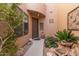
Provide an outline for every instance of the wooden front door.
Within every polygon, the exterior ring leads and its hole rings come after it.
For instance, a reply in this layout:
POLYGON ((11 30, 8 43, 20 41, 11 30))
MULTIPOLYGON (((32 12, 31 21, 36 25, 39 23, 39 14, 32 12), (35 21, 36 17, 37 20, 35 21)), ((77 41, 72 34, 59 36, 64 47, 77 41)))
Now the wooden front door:
POLYGON ((38 38, 39 37, 38 26, 38 19, 34 18, 32 18, 32 38, 35 39, 33 38, 38 38))

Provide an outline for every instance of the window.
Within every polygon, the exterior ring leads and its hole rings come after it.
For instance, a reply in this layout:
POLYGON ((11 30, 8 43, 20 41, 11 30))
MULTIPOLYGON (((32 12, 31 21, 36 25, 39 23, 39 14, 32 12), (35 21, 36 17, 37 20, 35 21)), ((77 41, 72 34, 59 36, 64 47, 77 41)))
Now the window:
POLYGON ((44 23, 40 23, 40 30, 43 30, 44 28, 44 23))
POLYGON ((21 15, 22 13, 24 17, 23 18, 23 19, 21 23, 18 27, 14 29, 16 37, 19 37, 27 34, 28 32, 28 16, 24 13, 21 11, 21 15))
POLYGON ((28 20, 26 20, 26 17, 23 21, 23 35, 27 34, 28 32, 28 20))

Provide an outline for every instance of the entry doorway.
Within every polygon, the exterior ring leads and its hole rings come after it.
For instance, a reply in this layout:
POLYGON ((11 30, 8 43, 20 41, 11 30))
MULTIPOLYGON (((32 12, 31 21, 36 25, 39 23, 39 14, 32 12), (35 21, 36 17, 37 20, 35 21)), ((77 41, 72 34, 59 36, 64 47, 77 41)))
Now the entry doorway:
POLYGON ((37 18, 32 17, 32 39, 38 39, 39 37, 39 31, 38 20, 37 18))

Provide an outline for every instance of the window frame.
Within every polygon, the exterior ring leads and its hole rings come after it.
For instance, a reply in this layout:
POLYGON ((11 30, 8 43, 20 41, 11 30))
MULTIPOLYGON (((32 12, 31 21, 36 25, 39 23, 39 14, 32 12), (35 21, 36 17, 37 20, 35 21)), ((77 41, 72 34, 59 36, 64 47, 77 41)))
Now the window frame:
POLYGON ((21 9, 20 8, 17 4, 17 8, 20 12, 20 13, 24 14, 25 18, 26 17, 28 18, 26 19, 28 24, 27 27, 28 25, 27 33, 24 33, 24 25, 23 27, 24 23, 23 21, 25 20, 23 18, 22 23, 22 33, 23 31, 22 35, 18 36, 19 35, 16 36, 17 38, 23 36, 28 35, 29 31, 29 16, 21 9))

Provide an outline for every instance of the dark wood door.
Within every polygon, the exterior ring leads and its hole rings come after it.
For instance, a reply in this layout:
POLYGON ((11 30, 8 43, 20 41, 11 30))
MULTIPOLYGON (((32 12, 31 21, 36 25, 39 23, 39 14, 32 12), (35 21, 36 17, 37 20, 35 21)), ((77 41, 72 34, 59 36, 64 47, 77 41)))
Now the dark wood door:
POLYGON ((38 19, 34 18, 32 18, 32 38, 35 39, 33 38, 38 38, 39 37, 38 26, 38 19))

